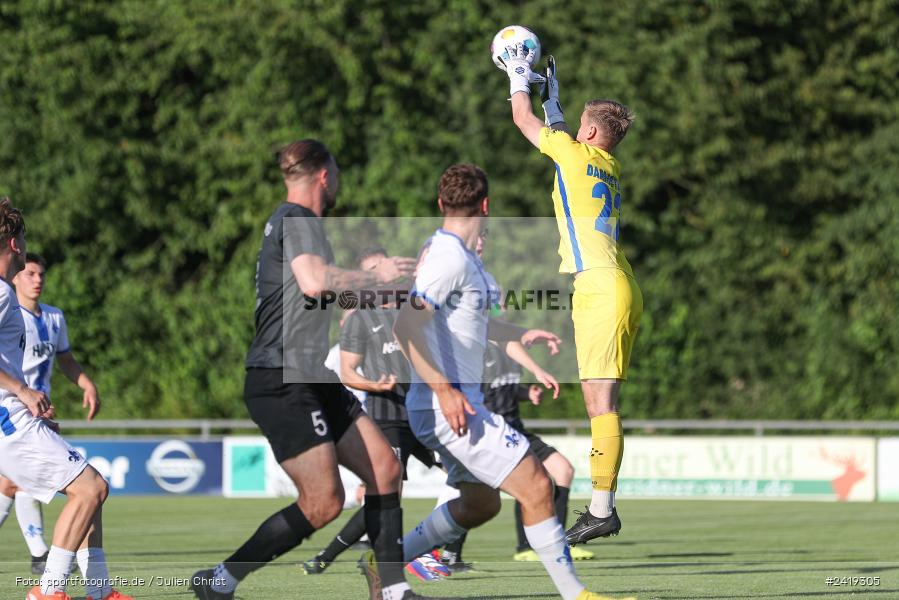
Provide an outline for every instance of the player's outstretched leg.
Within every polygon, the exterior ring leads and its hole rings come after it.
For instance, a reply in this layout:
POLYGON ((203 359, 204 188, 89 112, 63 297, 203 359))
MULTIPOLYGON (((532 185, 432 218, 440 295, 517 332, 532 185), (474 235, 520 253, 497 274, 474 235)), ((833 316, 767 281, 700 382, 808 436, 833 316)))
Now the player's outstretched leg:
POLYGON ((339 478, 336 451, 333 443, 327 442, 312 447, 291 458, 287 458, 280 463, 299 491, 299 500, 267 518, 246 542, 224 561, 213 569, 201 570, 192 576, 191 589, 200 600, 232 600, 236 586, 254 571, 297 546, 314 532, 339 516, 343 502, 343 488, 339 478))
POLYGON ((302 567, 306 574, 319 574, 324 572, 337 557, 360 540, 366 532, 364 508, 359 508, 327 547, 310 560, 303 563, 302 567))
POLYGON ((466 534, 468 530, 487 522, 499 513, 501 506, 498 492, 484 484, 465 482, 460 482, 458 486, 461 492, 460 497, 438 506, 424 520, 405 536, 403 545, 405 562, 408 562, 430 551, 434 548, 451 543, 466 534))
POLYGON ((404 551, 405 559, 408 563, 407 570, 424 570, 424 577, 418 577, 428 580, 437 580, 454 573, 471 570, 471 566, 459 561, 454 564, 431 563, 430 548, 444 546, 459 559, 468 530, 487 522, 498 514, 500 507, 498 492, 487 485, 466 482, 458 484, 458 488, 451 500, 437 504, 433 512, 404 538, 404 551))
POLYGON ((294 503, 269 517, 243 545, 228 558, 213 569, 201 570, 192 577, 191 588, 195 595, 202 600, 233 600, 236 586, 251 573, 300 544, 303 539, 308 537, 316 530, 298 504, 294 503))

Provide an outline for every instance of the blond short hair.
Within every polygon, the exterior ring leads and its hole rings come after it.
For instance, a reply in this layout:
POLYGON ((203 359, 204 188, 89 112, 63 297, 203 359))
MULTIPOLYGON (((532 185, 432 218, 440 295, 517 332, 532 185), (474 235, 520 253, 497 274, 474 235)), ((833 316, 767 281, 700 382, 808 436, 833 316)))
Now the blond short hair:
POLYGON ((635 119, 635 113, 625 105, 609 99, 597 99, 586 102, 584 112, 589 122, 594 125, 606 134, 612 147, 616 147, 624 137, 635 119))

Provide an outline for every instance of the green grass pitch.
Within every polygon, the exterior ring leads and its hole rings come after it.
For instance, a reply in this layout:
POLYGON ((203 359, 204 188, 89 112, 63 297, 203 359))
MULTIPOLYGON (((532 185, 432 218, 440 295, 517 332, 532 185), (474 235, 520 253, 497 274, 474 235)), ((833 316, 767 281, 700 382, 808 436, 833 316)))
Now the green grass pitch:
MULTIPOLYGON (((659 599, 899 598, 899 505, 777 502, 622 500, 619 509, 623 524, 622 535, 583 546, 597 553, 594 560, 577 563, 578 572, 591 590, 613 596, 634 595, 642 600, 659 599), (826 578, 880 578, 877 586, 827 585, 826 578)), ((183 581, 199 568, 213 565, 244 541, 264 518, 284 505, 286 500, 233 500, 218 498, 144 498, 112 497, 104 509, 106 547, 113 577, 144 579, 143 587, 119 587, 139 599, 193 598, 183 581)), ((464 559, 474 561, 478 570, 441 583, 413 584, 420 593, 475 599, 551 599, 558 598, 540 563, 516 563, 511 560, 514 543, 511 502, 506 501, 499 517, 469 535, 464 559)), ((354 568, 359 552, 348 552, 323 575, 307 576, 295 565, 324 546, 350 514, 346 512, 333 524, 272 565, 254 573, 238 588, 237 599, 367 599, 363 579, 354 568)), ((0 599, 24 599, 27 589, 15 579, 30 577, 25 546, 12 513, 0 532, 0 599)), ((432 508, 432 501, 410 500, 405 503, 406 528, 411 527, 432 508)), ((58 498, 45 510, 49 529, 63 502, 58 498)), ((80 585, 68 589, 73 598, 84 598, 80 585)))

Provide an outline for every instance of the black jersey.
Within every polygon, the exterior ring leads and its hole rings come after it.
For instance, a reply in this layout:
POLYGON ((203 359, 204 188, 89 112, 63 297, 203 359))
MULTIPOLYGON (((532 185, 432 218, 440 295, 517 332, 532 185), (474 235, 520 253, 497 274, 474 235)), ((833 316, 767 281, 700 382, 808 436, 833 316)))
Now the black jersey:
POLYGON ((407 421, 408 417, 404 403, 410 380, 410 366, 393 335, 393 327, 399 311, 393 306, 368 309, 360 309, 353 312, 345 321, 342 327, 340 339, 340 350, 363 355, 361 366, 363 377, 376 382, 381 376, 394 375, 398 381, 393 392, 368 392, 366 398, 367 413, 374 421, 407 421))
POLYGON ((290 261, 301 254, 320 255, 328 265, 333 263, 333 254, 319 217, 306 207, 284 202, 275 210, 266 224, 261 248, 257 259, 256 280, 255 335, 246 358, 246 367, 284 369, 284 376, 295 381, 329 381, 334 378, 323 366, 329 347, 328 334, 331 310, 321 308, 317 299, 308 297, 303 294, 291 270, 290 261))
POLYGON ((519 418, 519 402, 528 399, 528 386, 521 384, 522 372, 521 366, 513 360, 496 344, 489 342, 485 354, 483 393, 486 408, 501 416, 507 421, 519 418))

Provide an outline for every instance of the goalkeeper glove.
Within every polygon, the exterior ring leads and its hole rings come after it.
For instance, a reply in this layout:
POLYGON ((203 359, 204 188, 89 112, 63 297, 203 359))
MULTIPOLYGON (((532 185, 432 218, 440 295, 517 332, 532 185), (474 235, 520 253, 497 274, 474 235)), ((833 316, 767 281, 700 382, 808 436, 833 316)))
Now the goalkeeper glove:
POLYGON ((558 123, 564 123, 564 115, 559 100, 559 90, 558 81, 556 77, 556 66, 554 57, 550 55, 547 60, 546 76, 545 78, 546 82, 541 91, 542 103, 545 115, 545 124, 550 127, 558 123))
POLYGON ((545 83, 546 79, 542 76, 533 72, 530 64, 527 59, 532 49, 526 47, 523 43, 519 43, 513 46, 507 46, 506 50, 510 58, 503 61, 510 80, 510 96, 518 92, 524 92, 530 95, 530 83, 545 83))

